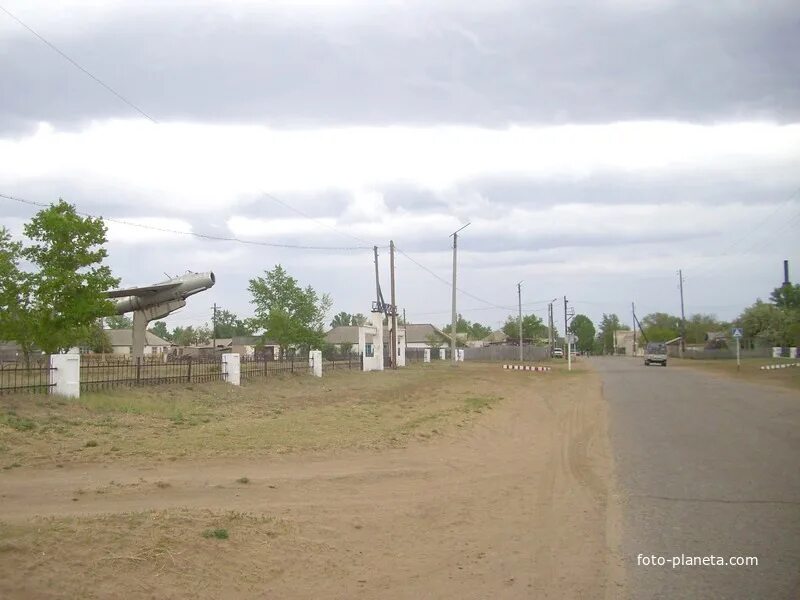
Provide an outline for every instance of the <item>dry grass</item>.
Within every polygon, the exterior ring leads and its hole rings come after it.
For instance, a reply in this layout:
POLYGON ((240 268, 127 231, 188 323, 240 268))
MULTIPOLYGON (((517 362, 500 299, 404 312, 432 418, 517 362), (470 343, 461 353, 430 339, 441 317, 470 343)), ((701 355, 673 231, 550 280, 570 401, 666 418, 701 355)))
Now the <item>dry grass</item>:
MULTIPOLYGON (((461 377, 462 370, 445 365, 417 365, 396 372, 366 373, 351 371, 329 372, 321 379, 306 376, 269 378, 238 388, 222 383, 178 385, 89 393, 76 400, 44 396, 0 397, 0 465, 120 460, 125 458, 170 459, 185 456, 236 456, 317 451, 344 448, 403 446, 410 437, 431 437, 454 425, 462 425, 497 401, 491 381, 461 377)), ((478 374, 483 369, 497 370, 497 366, 471 366, 478 374)))
POLYGON ((229 511, 175 509, 108 515, 86 518, 37 518, 22 524, 0 523, 0 560, 5 565, 4 576, 0 581, 0 597, 64 597, 64 590, 70 590, 69 597, 92 598, 141 597, 194 597, 202 592, 209 596, 225 597, 227 591, 251 582, 239 580, 242 567, 249 567, 251 580, 267 581, 285 567, 280 559, 270 557, 278 546, 283 551, 297 549, 292 527, 288 522, 269 516, 229 511), (257 561, 261 560, 258 570, 249 564, 257 561), (207 574, 199 579, 197 573, 207 574))
POLYGON ((741 360, 741 368, 737 369, 736 360, 704 360, 670 359, 672 364, 702 369, 721 375, 732 377, 755 383, 780 386, 800 391, 800 367, 771 370, 761 370, 760 366, 794 362, 800 362, 796 360, 763 358, 749 358, 741 360))

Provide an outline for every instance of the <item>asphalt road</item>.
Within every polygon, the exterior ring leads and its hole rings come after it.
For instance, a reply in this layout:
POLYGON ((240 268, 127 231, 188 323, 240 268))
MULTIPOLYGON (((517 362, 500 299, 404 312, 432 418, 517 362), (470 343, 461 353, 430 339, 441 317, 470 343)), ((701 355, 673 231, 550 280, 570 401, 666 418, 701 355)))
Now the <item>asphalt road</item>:
POLYGON ((630 598, 745 598, 749 599, 800 598, 800 393, 715 376, 687 367, 644 367, 641 360, 626 358, 596 358, 591 361, 603 377, 605 397, 609 405, 611 443, 615 455, 617 484, 621 492, 623 519, 622 550, 630 598), (759 566, 639 566, 638 554, 662 556, 669 560, 674 556, 756 556, 759 566))

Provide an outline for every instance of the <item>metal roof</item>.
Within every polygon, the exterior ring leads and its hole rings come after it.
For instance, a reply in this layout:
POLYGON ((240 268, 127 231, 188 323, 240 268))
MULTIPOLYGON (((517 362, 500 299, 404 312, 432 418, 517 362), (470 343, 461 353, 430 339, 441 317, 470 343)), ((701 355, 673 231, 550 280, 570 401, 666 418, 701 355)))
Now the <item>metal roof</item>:
MULTIPOLYGON (((104 329, 112 346, 132 346, 132 329, 104 329)), ((171 342, 162 339, 150 331, 146 331, 145 341, 145 345, 150 346, 170 346, 171 342)))

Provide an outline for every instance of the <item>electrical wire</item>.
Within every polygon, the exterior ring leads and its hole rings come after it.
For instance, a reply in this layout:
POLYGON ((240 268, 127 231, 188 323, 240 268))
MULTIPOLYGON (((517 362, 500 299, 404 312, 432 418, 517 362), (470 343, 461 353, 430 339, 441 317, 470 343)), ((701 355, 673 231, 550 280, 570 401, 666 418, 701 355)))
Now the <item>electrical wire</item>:
MULTIPOLYGON (((458 314, 464 314, 478 311, 495 310, 499 310, 494 307, 470 307, 472 308, 459 309, 458 314)), ((443 315, 445 314, 450 315, 451 311, 414 312, 414 315, 421 315, 425 316, 432 315, 443 315)), ((529 309, 526 311, 528 314, 546 312, 546 308, 542 309, 532 310, 529 309)), ((537 302, 538 303, 524 304, 522 305, 524 309, 528 306, 542 304, 537 302)))
MULTIPOLYGON (((6 8, 0 5, 0 9, 44 44, 83 73, 138 113, 156 125, 160 122, 124 96, 115 89, 95 75, 35 30, 6 8)), ((371 244, 365 240, 356 236, 325 224, 267 192, 261 191, 264 196, 302 216, 318 224, 329 228, 336 232, 349 237, 365 244, 371 244)), ((318 249, 309 247, 304 249, 318 249)))
POLYGON ((127 105, 144 117, 157 125, 158 121, 135 104, 80 64, 16 16, 0 4, 0 9, 39 40, 83 73, 127 105))
MULTIPOLYGON (((267 198, 313 222, 323 227, 330 229, 335 232, 349 237, 365 244, 370 244, 368 241, 340 229, 334 226, 329 225, 294 207, 273 195, 267 192, 262 190, 262 194, 267 198)), ((371 244, 373 247, 377 244, 371 244)))
MULTIPOLYGON (((690 273, 695 276, 706 273, 714 268, 722 257, 728 256, 736 247, 747 241, 753 241, 753 234, 765 225, 776 215, 780 212, 786 210, 793 202, 800 193, 800 188, 793 191, 785 201, 778 203, 776 207, 765 217, 754 225, 748 228, 747 237, 741 236, 735 240, 721 253, 713 257, 704 257, 694 267, 700 267, 690 273)), ((753 249, 753 243, 744 249, 745 254, 749 252, 753 249)), ((780 230, 784 229, 787 221, 782 219, 780 230)), ((771 241, 774 237, 774 233, 767 241, 771 241)))
MULTIPOLYGON (((417 266, 430 274, 438 280, 448 286, 452 288, 452 282, 445 279, 440 276, 432 270, 416 260, 395 245, 395 250, 417 266)), ((505 310, 516 310, 516 307, 514 307, 499 305, 479 297, 456 286, 456 290, 463 295, 485 304, 492 308, 495 308, 505 310)))
MULTIPOLYGON (((178 235, 189 236, 212 241, 220 241, 233 242, 242 244, 296 250, 343 251, 355 251, 372 250, 372 246, 322 246, 285 244, 273 242, 267 242, 248 240, 230 236, 218 236, 194 232, 177 230, 138 223, 107 217, 100 217, 81 211, 75 211, 83 217, 100 218, 106 221, 133 227, 178 235)), ((0 198, 6 199, 29 205, 47 208, 50 204, 25 199, 6 194, 0 192, 0 198)))

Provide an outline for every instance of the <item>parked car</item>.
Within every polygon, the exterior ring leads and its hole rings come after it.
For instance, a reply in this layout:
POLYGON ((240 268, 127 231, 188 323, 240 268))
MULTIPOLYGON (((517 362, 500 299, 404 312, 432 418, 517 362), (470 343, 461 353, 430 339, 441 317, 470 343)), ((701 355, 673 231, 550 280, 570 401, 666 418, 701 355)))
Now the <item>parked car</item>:
POLYGON ((649 366, 652 363, 658 363, 665 367, 667 366, 667 349, 665 343, 647 343, 644 362, 645 366, 649 366))
POLYGON ((564 357, 563 350, 560 348, 554 348, 552 352, 552 357, 555 358, 562 358, 564 357))

